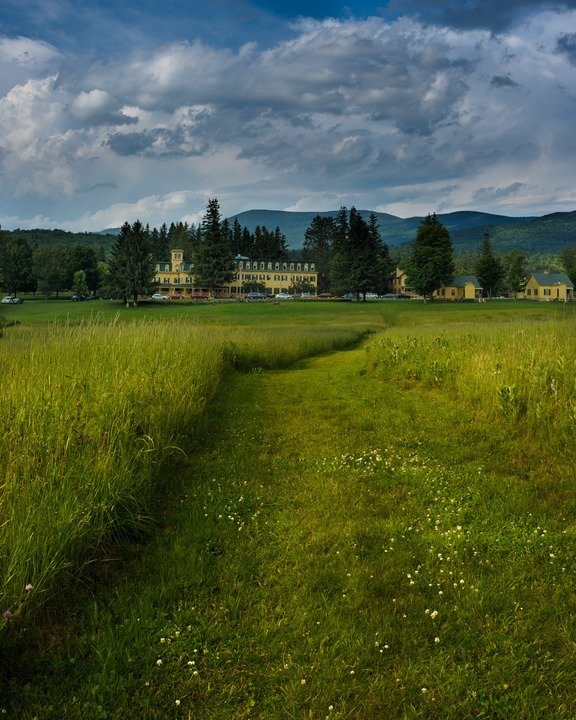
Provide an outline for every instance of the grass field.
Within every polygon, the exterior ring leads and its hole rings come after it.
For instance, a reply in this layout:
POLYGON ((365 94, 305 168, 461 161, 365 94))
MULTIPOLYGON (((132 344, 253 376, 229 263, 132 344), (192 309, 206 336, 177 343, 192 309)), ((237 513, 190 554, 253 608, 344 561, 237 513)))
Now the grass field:
POLYGON ((385 303, 223 305, 125 310, 87 322, 79 309, 63 323, 46 323, 25 304, 8 310, 31 312, 30 321, 6 329, 0 344, 4 376, 12 378, 4 415, 15 419, 3 447, 3 597, 14 616, 5 619, 0 649, 3 675, 0 706, 13 718, 215 719, 258 718, 575 718, 575 628, 576 506, 572 430, 576 407, 574 317, 572 306, 518 303, 455 305, 385 303), (28 561, 39 538, 48 567, 54 549, 38 530, 52 525, 70 555, 43 596, 28 561), (97 528, 83 521, 80 499, 102 508, 106 483, 122 496, 100 512, 106 521, 97 528), (55 463, 66 457, 74 462, 68 472, 55 463), (22 572, 13 557, 9 547, 19 548, 22 572), (20 539, 15 527, 31 522, 20 539))

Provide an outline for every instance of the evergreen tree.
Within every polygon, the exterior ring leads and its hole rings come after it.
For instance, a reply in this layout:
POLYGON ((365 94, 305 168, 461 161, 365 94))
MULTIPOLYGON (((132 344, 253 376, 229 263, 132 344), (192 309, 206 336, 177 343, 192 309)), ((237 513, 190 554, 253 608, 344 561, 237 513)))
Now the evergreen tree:
POLYGON ((510 292, 517 293, 522 291, 526 278, 526 270, 525 266, 526 258, 525 254, 517 250, 512 250, 507 255, 504 262, 505 272, 505 282, 506 286, 510 292))
POLYGON ((419 226, 411 251, 406 268, 408 280, 417 293, 425 298, 432 297, 432 293, 442 287, 452 278, 454 273, 453 250, 451 238, 449 232, 437 218, 435 214, 426 217, 419 226))
POLYGON ((348 212, 346 207, 341 207, 337 215, 335 222, 335 231, 332 244, 332 256, 330 266, 330 285, 332 293, 340 295, 349 291, 349 278, 350 274, 348 249, 347 245, 349 225, 348 224, 348 212))
POLYGON ((306 230, 302 253, 302 259, 306 262, 314 262, 318 275, 318 285, 317 289, 318 293, 324 293, 328 292, 330 288, 329 281, 329 273, 332 250, 333 240, 336 230, 336 224, 333 217, 316 215, 313 219, 310 225, 306 230))
POLYGON ((490 298, 500 287, 505 275, 505 270, 499 257, 492 250, 491 242, 488 233, 484 233, 480 246, 479 253, 475 265, 475 274, 479 281, 485 294, 490 298))
POLYGON ((209 199, 202 224, 202 235, 198 250, 198 255, 195 270, 200 285, 213 291, 223 284, 230 282, 233 278, 235 269, 233 252, 230 246, 230 237, 222 231, 222 226, 218 199, 209 199))
POLYGON ((569 277, 572 283, 576 284, 576 245, 572 245, 563 247, 560 253, 560 259, 565 272, 569 277))
POLYGON ((151 252, 150 236, 145 230, 141 222, 137 220, 132 226, 127 222, 122 226, 111 253, 111 260, 109 264, 110 282, 116 296, 122 298, 125 304, 130 298, 136 307, 139 295, 146 295, 150 292, 155 269, 155 265, 151 252))

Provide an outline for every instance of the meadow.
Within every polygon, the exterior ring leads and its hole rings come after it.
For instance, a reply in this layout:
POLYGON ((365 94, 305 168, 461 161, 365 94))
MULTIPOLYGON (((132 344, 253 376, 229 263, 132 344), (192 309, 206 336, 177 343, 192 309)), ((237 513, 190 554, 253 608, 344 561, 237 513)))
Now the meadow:
POLYGON ((535 303, 436 304, 381 302, 254 304, 126 309, 80 304, 50 323, 32 303, 8 308, 20 324, 7 326, 0 343, 4 388, 1 405, 6 422, 0 450, 2 470, 0 591, 4 613, 0 635, 1 711, 14 718, 374 718, 575 718, 575 502, 572 428, 576 414, 574 307, 535 303))

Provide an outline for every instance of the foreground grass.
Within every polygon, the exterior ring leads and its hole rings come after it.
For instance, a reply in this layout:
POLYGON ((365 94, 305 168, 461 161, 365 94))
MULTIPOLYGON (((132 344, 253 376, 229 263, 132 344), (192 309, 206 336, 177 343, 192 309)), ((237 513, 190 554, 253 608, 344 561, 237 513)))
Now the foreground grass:
POLYGON ((43 626, 30 627, 13 654, 5 686, 7 714, 20 718, 355 718, 572 718, 576 675, 574 657, 576 499, 572 447, 547 446, 553 433, 538 432, 537 413, 530 419, 535 391, 524 385, 526 349, 539 347, 538 362, 552 374, 555 402, 568 403, 572 350, 569 319, 541 319, 507 328, 507 345, 489 317, 470 334, 463 315, 452 326, 441 310, 416 337, 399 327, 373 339, 366 348, 324 356, 290 370, 268 371, 257 365, 251 373, 228 377, 210 406, 185 460, 172 467, 162 511, 161 530, 147 546, 134 545, 99 569, 90 585, 77 587, 75 603, 53 607, 43 626), (511 411, 499 388, 515 384, 527 401, 521 415, 511 411))
POLYGON ((71 325, 54 324, 42 332, 31 326, 11 327, 2 339, 0 363, 5 381, 0 407, 5 426, 0 441, 0 475, 3 479, 0 496, 0 630, 30 619, 97 560, 110 540, 150 533, 153 517, 152 506, 164 483, 164 465, 185 456, 184 446, 218 387, 226 367, 281 367, 299 358, 355 342, 367 332, 367 326, 319 328, 295 325, 273 333, 256 329, 226 330, 174 319, 168 322, 148 321, 137 323, 93 321, 71 325))

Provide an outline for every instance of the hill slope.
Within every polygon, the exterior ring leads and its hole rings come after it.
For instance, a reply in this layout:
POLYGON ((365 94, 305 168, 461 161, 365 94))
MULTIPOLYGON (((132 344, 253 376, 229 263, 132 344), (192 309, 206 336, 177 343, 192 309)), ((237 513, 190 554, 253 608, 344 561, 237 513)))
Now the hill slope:
MULTIPOLYGON (((529 253, 548 252, 557 252, 564 246, 576 243, 576 212, 556 213, 539 217, 514 217, 471 211, 464 211, 437 215, 439 219, 451 233, 455 251, 476 250, 484 233, 489 232, 494 248, 504 252, 517 248, 529 253)), ((337 211, 315 212, 294 212, 270 210, 250 210, 231 217, 253 232, 257 224, 272 229, 279 227, 286 237, 289 249, 298 249, 302 247, 306 230, 316 215, 336 217, 337 211)), ((401 218, 385 213, 376 213, 382 238, 391 247, 403 245, 413 240, 422 217, 401 218)), ((361 210, 360 214, 367 219, 371 211, 361 210)))

